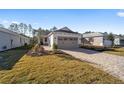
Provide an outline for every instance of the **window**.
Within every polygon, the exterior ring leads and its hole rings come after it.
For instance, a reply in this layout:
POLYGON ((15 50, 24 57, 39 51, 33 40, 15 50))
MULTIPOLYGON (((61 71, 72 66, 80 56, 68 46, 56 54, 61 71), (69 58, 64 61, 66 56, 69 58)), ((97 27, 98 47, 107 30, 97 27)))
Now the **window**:
POLYGON ((90 43, 91 42, 94 42, 94 38, 89 38, 90 43))
POLYGON ((20 43, 22 43, 21 37, 20 39, 20 43))
POLYGON ((47 38, 45 38, 45 42, 47 42, 47 38))
POLYGON ((64 38, 64 40, 67 40, 67 38, 64 38))
POLYGON ((64 40, 62 38, 58 38, 58 40, 64 40))
POLYGON ((73 40, 71 37, 70 40, 73 40))
POLYGON ((10 44, 12 49, 13 46, 13 39, 11 39, 11 40, 10 44))

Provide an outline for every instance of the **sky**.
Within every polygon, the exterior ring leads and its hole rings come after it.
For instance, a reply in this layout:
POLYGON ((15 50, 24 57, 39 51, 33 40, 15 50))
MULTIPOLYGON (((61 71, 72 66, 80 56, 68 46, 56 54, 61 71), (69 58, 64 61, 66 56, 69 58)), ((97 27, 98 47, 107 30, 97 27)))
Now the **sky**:
POLYGON ((6 27, 7 27, 12 23, 20 23, 22 22, 27 24, 31 24, 33 28, 37 29, 38 28, 40 27, 44 29, 49 29, 53 27, 54 26, 58 27, 56 28, 61 28, 65 26, 69 27, 72 30, 76 32, 83 33, 87 31, 102 32, 111 32, 117 34, 124 34, 124 10, 112 9, 28 9, 7 9, 9 10, 4 9, 0 9, 0 24, 2 24, 6 27))

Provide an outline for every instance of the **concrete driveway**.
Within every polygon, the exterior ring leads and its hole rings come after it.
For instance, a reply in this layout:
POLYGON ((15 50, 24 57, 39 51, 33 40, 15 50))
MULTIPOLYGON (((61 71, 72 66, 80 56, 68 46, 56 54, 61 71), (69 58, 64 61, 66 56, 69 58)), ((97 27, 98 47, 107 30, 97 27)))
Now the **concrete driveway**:
MULTIPOLYGON (((96 65, 100 68, 101 68, 105 71, 114 76, 119 78, 124 81, 124 57, 114 55, 100 52, 89 50, 81 48, 75 48, 71 49, 62 49, 62 51, 68 54, 73 56, 74 57, 79 59, 83 61, 86 61, 92 63, 96 65)), ((45 49, 49 49, 47 46, 45 49)))

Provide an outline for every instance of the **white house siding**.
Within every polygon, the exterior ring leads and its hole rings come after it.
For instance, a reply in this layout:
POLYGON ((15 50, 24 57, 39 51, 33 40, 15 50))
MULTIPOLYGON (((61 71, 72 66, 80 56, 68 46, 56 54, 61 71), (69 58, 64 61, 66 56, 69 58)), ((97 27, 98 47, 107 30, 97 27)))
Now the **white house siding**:
POLYGON ((29 44, 30 43, 30 39, 27 37, 20 35, 16 33, 14 33, 11 31, 7 32, 5 28, 5 33, 2 28, 2 32, 0 29, 0 51, 8 50, 9 49, 18 47, 22 46, 26 43, 29 44), (20 40, 21 37, 21 42, 20 40), (6 48, 5 49, 5 47, 6 47, 6 48))

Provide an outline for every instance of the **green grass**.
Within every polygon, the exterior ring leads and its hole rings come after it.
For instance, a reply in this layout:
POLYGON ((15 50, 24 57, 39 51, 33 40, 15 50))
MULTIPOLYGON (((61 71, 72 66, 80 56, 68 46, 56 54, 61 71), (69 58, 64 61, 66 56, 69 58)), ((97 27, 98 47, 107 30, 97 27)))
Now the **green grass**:
MULTIPOLYGON (((83 83, 89 84, 92 83, 123 83, 122 81, 112 76, 107 73, 92 66, 88 63, 87 62, 83 62, 72 57, 68 55, 64 54, 55 54, 51 55, 47 55, 39 57, 33 57, 25 55, 19 60, 15 62, 17 63, 9 70, 1 70, 0 73, 0 83, 20 83, 18 84, 22 83, 26 84, 27 83, 36 83, 34 84, 40 83, 45 84, 50 83, 50 84, 54 83, 63 84, 74 83, 72 84, 83 83)), ((8 56, 8 54, 9 53, 12 56, 18 55, 22 53, 23 55, 25 52, 25 50, 18 50, 19 49, 15 50, 5 51, 5 56, 8 56), (7 54, 6 53, 6 52, 9 52, 7 54)), ((12 60, 8 62, 11 64, 11 62, 13 63, 16 57, 12 58, 12 60)), ((0 55, 4 55, 4 51, 3 53, 0 55)))
POLYGON ((109 51, 105 51, 103 52, 116 55, 123 56, 124 56, 124 48, 113 48, 109 51))
POLYGON ((25 46, 17 48, 16 48, 2 52, 0 52, 0 57, 4 58, 3 59, 1 63, 0 61, 0 69, 11 69, 14 64, 28 51, 31 47, 32 46, 23 47, 25 46))

